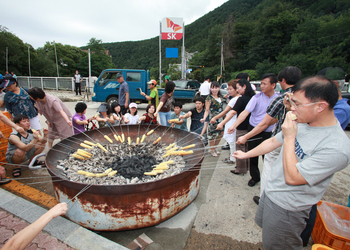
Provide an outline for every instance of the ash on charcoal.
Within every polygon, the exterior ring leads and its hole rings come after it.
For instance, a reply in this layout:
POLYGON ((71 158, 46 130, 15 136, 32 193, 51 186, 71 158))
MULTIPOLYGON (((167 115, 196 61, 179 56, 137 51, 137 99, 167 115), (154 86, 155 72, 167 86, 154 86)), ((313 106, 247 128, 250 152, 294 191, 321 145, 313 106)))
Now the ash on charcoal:
POLYGON ((166 153, 165 147, 166 145, 159 143, 155 145, 151 143, 145 143, 138 145, 129 145, 126 143, 121 144, 114 144, 102 145, 109 151, 104 153, 100 148, 96 147, 92 149, 83 149, 92 154, 92 157, 84 161, 78 160, 70 155, 68 159, 60 160, 57 161, 57 165, 64 166, 64 170, 62 176, 72 181, 82 183, 92 183, 95 185, 119 185, 143 183, 155 181, 162 179, 181 173, 185 167, 185 162, 182 156, 169 156, 165 158, 161 157, 166 153), (143 174, 146 172, 151 172, 155 166, 162 162, 172 160, 175 162, 170 165, 168 170, 164 170, 164 173, 153 176, 147 176, 143 174), (96 174, 105 172, 106 170, 111 168, 118 171, 116 175, 112 176, 96 177, 89 177, 84 175, 78 174, 79 170, 85 171, 96 174))

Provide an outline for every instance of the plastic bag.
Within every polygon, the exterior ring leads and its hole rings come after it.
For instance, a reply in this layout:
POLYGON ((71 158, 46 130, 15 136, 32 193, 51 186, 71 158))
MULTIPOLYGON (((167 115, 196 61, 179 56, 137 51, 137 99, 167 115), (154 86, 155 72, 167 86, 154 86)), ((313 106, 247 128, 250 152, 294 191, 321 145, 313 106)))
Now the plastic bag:
MULTIPOLYGON (((331 203, 323 202, 322 203, 318 208, 329 231, 333 234, 344 237, 350 239, 350 221, 348 220, 343 219, 338 216, 331 207, 331 203)), ((350 214, 350 209, 349 212, 350 214)))

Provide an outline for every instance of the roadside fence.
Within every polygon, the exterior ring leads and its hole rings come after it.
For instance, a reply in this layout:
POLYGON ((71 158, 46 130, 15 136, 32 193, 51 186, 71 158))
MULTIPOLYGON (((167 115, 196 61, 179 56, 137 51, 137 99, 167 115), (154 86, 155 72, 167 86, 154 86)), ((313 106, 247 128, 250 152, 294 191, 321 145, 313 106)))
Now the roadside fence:
MULTIPOLYGON (((18 76, 17 79, 19 83, 20 86, 30 88, 34 87, 38 87, 43 89, 56 90, 60 90, 75 91, 75 85, 74 81, 72 77, 34 77, 22 76, 18 76)), ((93 88, 95 82, 97 78, 95 77, 91 77, 90 82, 88 77, 84 78, 81 83, 81 88, 84 92, 87 88, 91 92, 93 88)))

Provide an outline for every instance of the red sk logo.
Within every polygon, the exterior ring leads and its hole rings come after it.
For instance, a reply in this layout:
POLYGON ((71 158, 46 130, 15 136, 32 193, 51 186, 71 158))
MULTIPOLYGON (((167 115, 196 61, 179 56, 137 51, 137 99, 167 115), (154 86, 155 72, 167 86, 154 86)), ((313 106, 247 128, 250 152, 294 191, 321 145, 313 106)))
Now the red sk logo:
POLYGON ((179 25, 177 24, 176 24, 171 20, 168 18, 166 18, 167 22, 167 28, 170 28, 174 30, 174 32, 176 32, 181 29, 183 28, 179 25))

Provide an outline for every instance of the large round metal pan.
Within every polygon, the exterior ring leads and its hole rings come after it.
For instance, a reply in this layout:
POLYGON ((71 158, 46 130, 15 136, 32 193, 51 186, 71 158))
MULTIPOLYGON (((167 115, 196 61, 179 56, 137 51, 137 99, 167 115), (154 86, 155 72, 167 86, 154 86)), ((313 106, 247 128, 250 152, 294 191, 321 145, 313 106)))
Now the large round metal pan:
MULTIPOLYGON (((204 156, 204 146, 201 139, 197 134, 174 128, 152 125, 129 125, 129 135, 134 143, 138 135, 141 136, 153 128, 154 133, 146 137, 145 142, 153 142, 162 135, 161 143, 170 144, 177 141, 180 146, 195 144, 194 155, 183 156, 186 162, 185 170, 179 174, 156 181, 145 183, 121 185, 93 185, 68 204, 68 209, 66 216, 71 220, 89 229, 101 231, 117 231, 134 229, 156 225, 175 215, 191 203, 199 193, 200 171, 200 166, 204 156)), ((69 150, 81 148, 80 143, 84 140, 92 140, 82 133, 66 138, 54 146, 48 153, 46 157, 46 164, 53 181, 56 198, 58 202, 67 202, 83 189, 87 184, 78 183, 66 180, 60 169, 56 168, 58 160, 67 159, 69 150)), ((85 133, 96 142, 108 143, 100 132, 114 139, 112 130, 108 127, 98 130, 93 130, 85 133)), ((128 125, 114 127, 119 135, 122 130, 126 137, 128 133, 128 125)))

